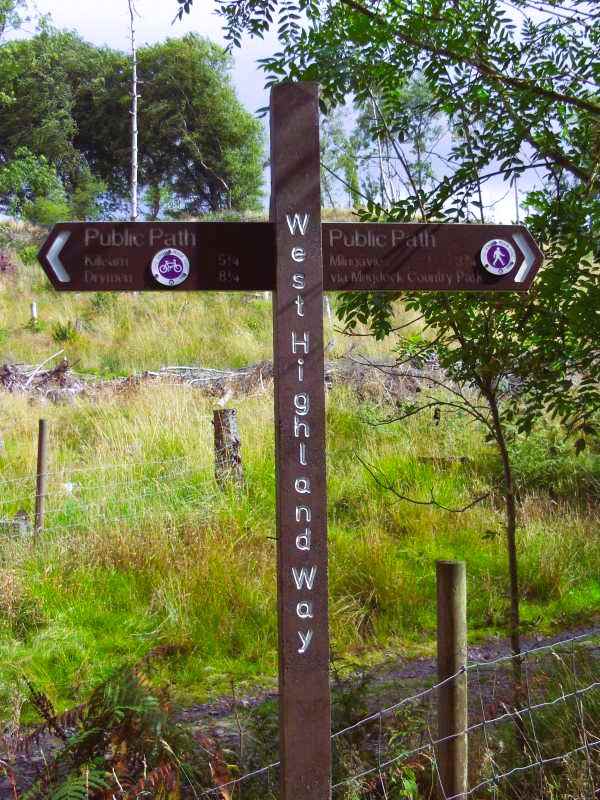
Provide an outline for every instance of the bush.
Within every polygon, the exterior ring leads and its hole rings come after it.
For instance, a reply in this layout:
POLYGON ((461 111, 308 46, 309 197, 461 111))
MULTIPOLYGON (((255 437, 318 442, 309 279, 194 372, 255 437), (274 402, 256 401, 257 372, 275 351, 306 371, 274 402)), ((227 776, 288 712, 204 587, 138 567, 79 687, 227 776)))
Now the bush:
POLYGON ((57 222, 69 220, 71 216, 71 211, 66 199, 60 198, 40 197, 28 203, 24 206, 23 213, 26 219, 34 224, 47 225, 55 225, 57 222))
POLYGON ((52 338, 57 343, 63 343, 72 342, 76 340, 78 336, 78 331, 69 320, 67 323, 56 323, 52 328, 52 338))
POLYGON ((29 245, 25 245, 17 250, 18 255, 23 264, 32 265, 37 263, 37 256, 39 249, 34 243, 29 245))

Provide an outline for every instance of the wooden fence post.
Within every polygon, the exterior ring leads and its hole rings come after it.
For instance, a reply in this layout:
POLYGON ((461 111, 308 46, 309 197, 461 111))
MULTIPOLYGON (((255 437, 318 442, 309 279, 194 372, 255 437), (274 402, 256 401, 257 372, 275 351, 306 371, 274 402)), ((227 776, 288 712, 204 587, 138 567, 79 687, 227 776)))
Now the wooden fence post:
POLYGON ((465 562, 438 561, 436 565, 437 581, 437 648, 438 682, 448 681, 438 689, 438 738, 440 742, 437 747, 437 757, 440 783, 439 798, 445 798, 464 795, 468 789, 468 735, 465 731, 468 723, 468 695, 467 672, 463 671, 467 661, 466 573, 465 562), (446 680, 455 674, 455 679, 446 680))
POLYGON ((218 484, 222 487, 231 482, 243 486, 243 470, 241 454, 241 445, 237 422, 237 411, 233 409, 220 409, 213 412, 215 462, 215 476, 218 484))
POLYGON ((45 502, 47 490, 47 461, 48 429, 46 420, 40 418, 39 422, 38 441, 37 466, 36 495, 35 514, 34 541, 38 541, 39 535, 42 531, 44 526, 45 502))

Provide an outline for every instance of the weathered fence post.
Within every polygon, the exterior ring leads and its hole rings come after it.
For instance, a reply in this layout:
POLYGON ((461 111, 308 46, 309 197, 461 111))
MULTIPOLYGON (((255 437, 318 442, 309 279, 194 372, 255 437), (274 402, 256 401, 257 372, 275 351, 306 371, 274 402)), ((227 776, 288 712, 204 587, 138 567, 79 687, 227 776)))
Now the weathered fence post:
POLYGON ((466 671, 460 672, 465 667, 467 659, 466 576, 465 562, 438 561, 436 565, 437 581, 437 646, 438 682, 448 681, 438 689, 438 740, 437 752, 440 786, 439 797, 446 798, 463 795, 468 789, 468 736, 465 732, 468 724, 468 692, 466 671), (455 674, 455 679, 446 680, 455 674))
POLYGON ((37 467, 35 517, 34 540, 37 542, 40 533, 42 532, 44 524, 45 502, 47 487, 47 457, 48 435, 48 429, 46 420, 40 418, 39 422, 38 443, 37 467))
POLYGON ((237 411, 233 409, 214 410, 213 423, 214 429, 215 475, 218 484, 222 487, 229 483, 234 483, 240 486, 243 484, 243 470, 241 454, 241 445, 237 422, 237 411))
POLYGON ((30 305, 30 321, 32 325, 35 325, 38 321, 38 317, 37 304, 34 300, 30 305))

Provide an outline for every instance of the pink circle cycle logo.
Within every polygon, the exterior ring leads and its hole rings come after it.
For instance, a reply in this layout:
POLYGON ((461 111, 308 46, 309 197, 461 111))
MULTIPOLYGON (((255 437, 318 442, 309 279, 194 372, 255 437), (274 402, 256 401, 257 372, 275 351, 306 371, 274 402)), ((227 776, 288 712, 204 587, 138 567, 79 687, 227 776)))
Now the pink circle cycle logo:
POLYGON ((184 282, 189 275, 189 261, 187 256, 182 251, 172 248, 168 248, 160 251, 154 256, 151 267, 151 271, 154 278, 159 284, 167 286, 175 286, 184 282))

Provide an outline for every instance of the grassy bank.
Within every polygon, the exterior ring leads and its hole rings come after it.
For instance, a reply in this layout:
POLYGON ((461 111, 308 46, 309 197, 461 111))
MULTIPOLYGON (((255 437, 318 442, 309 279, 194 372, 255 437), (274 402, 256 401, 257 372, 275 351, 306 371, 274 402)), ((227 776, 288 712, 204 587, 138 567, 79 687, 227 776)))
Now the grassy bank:
MULTIPOLYGON (((51 476, 46 533, 38 548, 19 540, 3 540, 1 573, 0 679, 4 716, 12 714, 21 673, 27 675, 62 707, 75 703, 116 666, 160 645, 174 646, 161 665, 162 675, 185 701, 229 689, 233 679, 240 689, 254 681, 274 678, 276 659, 273 427, 271 387, 237 400, 247 483, 243 492, 220 492, 212 478, 212 402, 190 387, 141 384, 66 406, 33 404, 27 397, 2 395, 4 449, 0 454, 0 475, 4 478, 0 517, 11 518, 21 509, 32 513, 36 421, 43 412, 51 424, 51 476)), ((328 442, 332 647, 336 657, 364 662, 385 649, 406 654, 433 650, 435 612, 434 561, 438 558, 465 558, 469 574, 469 617, 473 639, 502 631, 507 606, 507 575, 498 474, 493 451, 460 415, 444 415, 439 426, 418 417, 395 426, 371 427, 364 421, 383 411, 376 398, 360 403, 346 387, 335 387, 328 397, 328 442), (433 488, 438 502, 456 508, 491 488, 491 498, 461 515, 399 501, 375 484, 356 456, 381 467, 403 493, 427 501, 433 488)), ((576 458, 559 431, 548 428, 513 449, 521 495, 519 543, 525 625, 543 631, 584 621, 600 607, 600 547, 599 536, 600 456, 590 451, 576 458)))
MULTIPOLYGON (((231 690, 232 679, 239 691, 259 681, 273 682, 276 664, 273 420, 271 386, 232 401, 239 411, 246 483, 243 491, 220 491, 213 478, 212 413, 214 402, 190 386, 142 383, 101 390, 70 405, 55 405, 22 395, 0 394, 0 519, 12 520, 20 511, 32 516, 34 498, 35 436, 40 415, 50 420, 51 468, 46 531, 38 546, 3 532, 0 567, 0 710, 4 718, 18 716, 24 674, 63 708, 77 702, 116 666, 165 645, 159 672, 183 701, 231 690)), ((406 655, 432 651, 435 631, 434 561, 438 558, 465 558, 469 573, 469 617, 473 639, 502 632, 507 610, 507 577, 499 471, 494 451, 464 417, 444 414, 439 425, 426 418, 412 418, 401 425, 373 427, 367 421, 390 414, 394 399, 372 388, 359 394, 339 384, 328 395, 328 445, 332 648, 335 658, 363 664, 389 650, 406 655), (381 469, 403 494, 426 502, 434 491, 437 502, 456 509, 491 490, 488 500, 462 514, 399 501, 375 483, 358 458, 381 469)), ((109 378, 168 365, 239 366, 271 358, 271 303, 258 295, 57 295, 34 263, 0 277, 0 360, 38 364, 59 350, 83 373, 109 378), (30 324, 30 302, 37 302, 39 323, 30 324)), ((600 455, 590 450, 577 457, 559 429, 548 427, 512 448, 520 490, 519 548, 525 630, 548 631, 585 621, 600 607, 600 455)), ((327 318, 328 359, 344 355, 352 345, 363 353, 383 355, 387 348, 365 339, 347 340, 327 318)))

